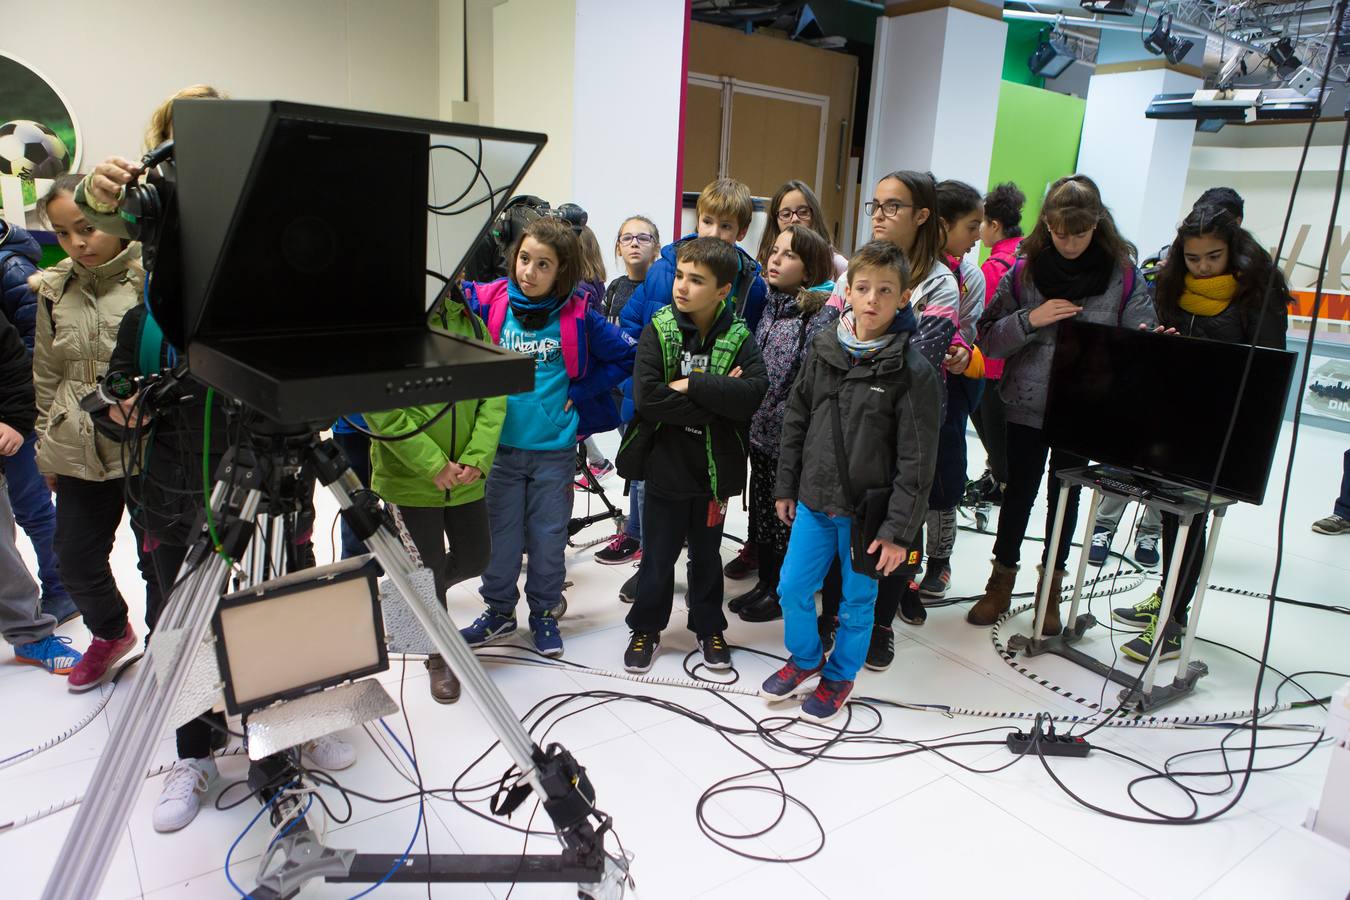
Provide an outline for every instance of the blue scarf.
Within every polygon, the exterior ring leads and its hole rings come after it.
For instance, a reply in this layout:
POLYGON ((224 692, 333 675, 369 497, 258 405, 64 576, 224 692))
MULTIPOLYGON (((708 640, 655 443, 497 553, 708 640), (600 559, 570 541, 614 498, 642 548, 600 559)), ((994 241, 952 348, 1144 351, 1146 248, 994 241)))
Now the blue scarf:
POLYGON ((529 330, 537 330, 547 322, 550 316, 561 308, 567 298, 560 298, 550 295, 538 298, 530 298, 523 294, 514 279, 508 278, 507 283, 508 296, 511 310, 522 326, 529 330))
POLYGON ((899 310, 887 331, 879 337, 865 341, 857 338, 855 317, 851 309, 846 309, 838 321, 836 332, 839 341, 844 350, 857 362, 867 361, 873 358, 892 342, 897 335, 904 333, 913 333, 917 328, 917 320, 911 307, 907 306, 899 310))

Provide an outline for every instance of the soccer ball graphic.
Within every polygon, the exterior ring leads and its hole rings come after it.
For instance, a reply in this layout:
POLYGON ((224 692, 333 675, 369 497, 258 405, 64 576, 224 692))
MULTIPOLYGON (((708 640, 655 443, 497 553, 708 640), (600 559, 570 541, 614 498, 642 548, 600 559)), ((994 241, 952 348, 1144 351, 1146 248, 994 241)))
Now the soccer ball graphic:
POLYGON ((29 120, 14 120, 0 126, 0 175, 14 175, 25 179, 42 178, 54 178, 68 170, 70 162, 70 154, 64 143, 51 129, 40 123, 29 120))

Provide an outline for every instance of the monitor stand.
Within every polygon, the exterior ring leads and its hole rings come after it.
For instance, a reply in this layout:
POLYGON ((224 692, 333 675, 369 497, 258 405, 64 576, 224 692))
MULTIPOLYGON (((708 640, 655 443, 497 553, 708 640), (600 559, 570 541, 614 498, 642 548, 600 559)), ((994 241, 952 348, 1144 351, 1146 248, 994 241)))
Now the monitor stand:
MULTIPOLYGON (((1085 487, 1092 492, 1071 600, 1071 608, 1062 634, 1047 637, 1040 634, 1049 608, 1051 579, 1042 578, 1031 635, 1014 635, 1008 642, 1009 651, 1032 657, 1047 653, 1057 655, 1124 687, 1119 694, 1120 708, 1145 713, 1192 693, 1198 680, 1209 673, 1205 662, 1190 660, 1208 580, 1225 512, 1237 501, 1214 494, 1207 502, 1202 492, 1143 473, 1096 465, 1063 470, 1055 475, 1061 483, 1048 546, 1055 549, 1062 537, 1070 487, 1085 487), (1176 545, 1183 554, 1190 531, 1212 515, 1212 524, 1178 661, 1177 673, 1171 684, 1155 685, 1159 656, 1153 653, 1141 676, 1130 677, 1075 647, 1089 629, 1098 624, 1091 612, 1079 613, 1083 585, 1096 515, 1103 493, 1134 500, 1147 507, 1178 515, 1181 521, 1176 545)), ((1170 621, 1174 608, 1181 561, 1179 557, 1165 588, 1159 620, 1170 621)))

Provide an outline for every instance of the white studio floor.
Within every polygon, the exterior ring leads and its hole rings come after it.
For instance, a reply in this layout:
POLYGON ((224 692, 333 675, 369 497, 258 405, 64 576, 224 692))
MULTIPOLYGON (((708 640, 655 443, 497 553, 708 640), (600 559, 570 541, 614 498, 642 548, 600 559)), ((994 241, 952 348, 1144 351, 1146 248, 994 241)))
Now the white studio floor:
MULTIPOLYGON (((1329 754, 1324 745, 1293 767, 1255 775, 1238 805, 1213 823, 1183 827, 1131 824, 1085 809, 1058 788, 1035 758, 993 774, 975 774, 955 764, 991 770, 1013 759, 1005 747, 989 744, 870 762, 821 761, 782 776, 788 791, 817 815, 826 836, 822 851, 801 863, 761 862, 719 848, 701 833, 694 810, 705 788, 754 766, 739 748, 781 767, 801 761, 750 737, 731 741, 671 711, 624 701, 593 708, 561 721, 550 733, 588 766, 600 808, 609 812, 634 864, 637 897, 989 897, 1032 884, 1093 897, 1343 899, 1350 890, 1350 851, 1307 831, 1302 824, 1320 794, 1329 754)), ((921 629, 896 622, 897 658, 889 672, 861 674, 856 695, 991 711, 1083 715, 1088 709, 1017 672, 994 651, 989 630, 967 626, 964 605, 934 609, 921 629)), ((252 801, 224 813, 208 805, 185 831, 155 834, 149 816, 162 782, 161 775, 147 781, 99 896, 110 900, 233 897, 223 869, 227 850, 258 809, 252 801)), ((1289 510, 1281 596, 1324 603, 1350 599, 1350 538, 1313 535, 1308 524, 1331 511, 1347 436, 1307 427, 1301 434, 1289 510)), ((0 825, 83 794, 126 691, 118 688, 103 714, 69 740, 0 772, 0 825)), ((488 661, 487 668, 521 716, 544 697, 584 689, 661 696, 736 727, 775 714, 757 698, 488 661)), ((569 610, 562 623, 568 661, 619 670, 627 633, 616 591, 633 569, 596 565, 589 550, 569 553, 569 610)), ((0 761, 62 733, 100 702, 99 693, 68 695, 63 680, 15 663, 0 649, 0 761)), ((494 739, 468 698, 449 708, 431 702, 422 665, 409 661, 405 696, 426 786, 447 787, 494 739)), ((1256 591, 1269 590, 1288 427, 1265 506, 1233 509, 1224 528, 1212 582, 1256 591)), ((1269 662, 1284 672, 1319 669, 1350 671, 1350 617, 1279 604, 1269 662)), ((68 809, 0 834, 0 861, 7 898, 37 898, 76 813, 68 809)), ((1211 668, 1196 693, 1159 714, 1181 716, 1250 709, 1257 666, 1229 650, 1198 643, 1197 656, 1211 668)), ((415 799, 384 806, 357 800, 349 824, 329 828, 328 844, 396 855, 405 849, 418 817, 415 799)), ((521 837, 436 798, 427 803, 431 851, 521 853, 521 837)), ((1128 798, 1127 784, 1145 771, 1113 756, 1054 760, 1054 772, 1085 800, 1123 814, 1144 815, 1128 798)), ((1158 766, 1176 752, 1218 746, 1223 729, 1107 728, 1091 741, 1158 766)), ((892 708, 881 713, 883 735, 933 743, 951 735, 995 728, 957 741, 1003 740, 1008 721, 892 708)), ((1199 634, 1259 656, 1266 607, 1254 598, 1210 592, 1199 634)), ((368 794, 392 798, 411 790, 363 730, 353 730, 360 761, 338 779, 368 794)), ((747 853, 768 858, 801 858, 819 842, 809 816, 791 807, 780 826, 737 844, 747 853)), ((778 815, 778 798, 746 791, 711 801, 707 821, 724 831, 759 832, 778 815)), ((952 596, 979 594, 987 577, 992 537, 960 534, 952 596)), ((1080 697, 1102 697, 1101 679, 1056 657, 1030 660, 1036 674, 1080 697)), ((677 678, 694 637, 684 629, 677 582, 676 615, 652 675, 677 678)), ((117 575, 139 628, 144 597, 126 524, 114 552, 117 575)), ((235 849, 230 872, 248 889, 270 830, 263 821, 235 849)), ((731 643, 781 653, 782 624, 748 625, 732 616, 731 643)), ((1190 811, 1184 796, 1155 782, 1137 791, 1141 800, 1172 816, 1190 811)), ((734 655, 742 686, 755 687, 772 669, 768 660, 742 652, 734 655)), ((318 554, 328 562, 335 503, 319 493, 318 554)), ((480 610, 473 584, 452 590, 451 614, 463 624, 480 610)), ((432 896, 506 897, 508 886, 433 886, 432 896)), ((209 800, 247 769, 242 756, 226 758, 209 800)), ((361 886, 311 883, 301 897, 347 897, 361 886)), ((513 897, 575 897, 572 886, 523 886, 513 897)), ((1113 638, 1104 624, 1085 643, 1098 658, 1111 659, 1113 638)), ((1271 723, 1321 723, 1326 714, 1316 709, 1277 713, 1271 723)), ((496 780, 506 763, 497 751, 465 784, 496 780)), ((384 885, 377 896, 426 897, 424 885, 384 885)), ((1304 681, 1318 695, 1331 694, 1345 679, 1313 675, 1304 681)), ((1302 749, 1261 751, 1259 767, 1293 761, 1302 749)), ((1309 740, 1300 732, 1276 731, 1260 735, 1268 745, 1309 740)), ((1223 768, 1218 753, 1185 761, 1192 770, 1223 768)), ((82 648, 90 637, 77 620, 62 628, 82 648)), ((176 754, 167 734, 152 765, 168 764, 176 754)), ((397 661, 381 678, 396 697, 401 666, 397 661)), ((1117 596, 1094 601, 1097 618, 1106 623, 1117 596)), ((1031 628, 1025 612, 1003 628, 1003 637, 1031 628)), ((735 507, 727 531, 743 536, 746 514, 735 507)), ((890 753, 900 748, 853 745, 844 754, 890 753)), ((1227 795, 1200 800, 1202 814, 1227 804, 1227 795)), ((1024 565, 1019 590, 1032 590, 1035 566, 1024 565)), ((531 839, 530 852, 555 852, 555 841, 531 839)), ((393 715, 387 723, 406 742, 403 718, 393 715)), ((971 435, 971 473, 984 455, 971 435)), ((1221 790, 1224 779, 1211 777, 1192 786, 1221 790)), ((1264 699, 1273 699, 1278 677, 1265 678, 1264 699)), ((1030 532, 1041 534, 1044 512, 1036 511, 1030 532)), ((1229 756, 1235 769, 1246 763, 1242 752, 1229 756)), ((525 826, 531 803, 512 822, 525 826)), ((728 582, 728 597, 749 585, 728 582)), ((605 524, 580 537, 601 537, 605 524)), ((606 482, 616 498, 622 482, 606 482)), ((854 722, 875 720, 863 709, 854 722)), ((1025 561, 1040 550, 1028 542, 1025 561)))

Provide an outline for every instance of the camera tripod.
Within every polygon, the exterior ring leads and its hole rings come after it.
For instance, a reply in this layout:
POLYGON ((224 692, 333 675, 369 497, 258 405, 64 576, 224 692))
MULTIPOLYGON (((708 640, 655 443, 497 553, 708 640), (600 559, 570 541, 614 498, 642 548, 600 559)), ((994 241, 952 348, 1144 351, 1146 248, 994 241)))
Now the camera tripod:
POLYGON ((337 851, 324 847, 300 820, 286 841, 283 880, 256 887, 251 896, 265 900, 294 896, 309 879, 321 875, 328 881, 372 883, 381 880, 408 882, 576 882, 580 896, 597 900, 621 899, 629 862, 607 855, 603 843, 609 820, 594 828, 590 817, 600 819, 585 772, 565 749, 553 743, 545 752, 533 741, 438 602, 419 602, 411 579, 417 569, 375 494, 363 489, 335 441, 320 440, 311 426, 281 426, 258 419, 222 462, 209 500, 210 518, 202 521, 156 628, 160 635, 142 659, 121 718, 113 723, 109 741, 44 889, 44 900, 77 900, 97 893, 144 782, 143 777, 235 565, 234 560, 249 561, 254 571, 239 573, 246 579, 284 564, 279 555, 289 549, 275 536, 255 548, 260 510, 285 514, 274 496, 278 485, 311 472, 335 495, 346 522, 371 551, 435 647, 461 680, 465 692, 480 710, 518 771, 520 780, 502 805, 512 810, 532 789, 552 820, 563 848, 559 855, 410 854, 395 871, 398 856, 337 851))

